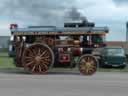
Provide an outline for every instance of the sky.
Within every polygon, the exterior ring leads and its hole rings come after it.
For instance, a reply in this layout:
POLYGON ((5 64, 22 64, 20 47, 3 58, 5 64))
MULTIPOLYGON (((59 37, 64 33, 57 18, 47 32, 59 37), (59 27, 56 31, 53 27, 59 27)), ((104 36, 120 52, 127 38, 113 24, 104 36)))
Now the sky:
POLYGON ((128 6, 128 0, 0 0, 0 14, 1 12, 0 21, 0 35, 10 35, 9 25, 12 23, 17 23, 19 27, 25 27, 31 25, 51 25, 62 26, 64 21, 67 19, 67 14, 71 8, 75 7, 80 14, 81 16, 85 16, 90 22, 95 22, 96 24, 96 26, 101 27, 107 26, 109 29, 109 33, 106 38, 108 42, 109 41, 125 41, 126 39, 126 23, 128 20, 128 12, 127 14, 128 6))

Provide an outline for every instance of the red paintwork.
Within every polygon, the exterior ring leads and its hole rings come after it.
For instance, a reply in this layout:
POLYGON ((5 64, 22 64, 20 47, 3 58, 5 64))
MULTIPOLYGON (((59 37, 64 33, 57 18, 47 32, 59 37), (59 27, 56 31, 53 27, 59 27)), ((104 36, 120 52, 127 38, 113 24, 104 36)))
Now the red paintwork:
POLYGON ((62 54, 62 52, 59 56, 59 62, 63 64, 63 63, 67 63, 70 62, 70 54, 62 54))

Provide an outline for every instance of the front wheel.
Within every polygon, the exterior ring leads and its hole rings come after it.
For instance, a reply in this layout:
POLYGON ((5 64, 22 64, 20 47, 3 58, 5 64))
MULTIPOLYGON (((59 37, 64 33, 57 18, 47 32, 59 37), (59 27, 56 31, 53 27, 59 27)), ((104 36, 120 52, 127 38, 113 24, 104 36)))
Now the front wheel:
POLYGON ((81 74, 86 75, 92 75, 96 72, 97 68, 98 62, 94 56, 88 55, 84 55, 80 57, 79 62, 79 70, 81 74))

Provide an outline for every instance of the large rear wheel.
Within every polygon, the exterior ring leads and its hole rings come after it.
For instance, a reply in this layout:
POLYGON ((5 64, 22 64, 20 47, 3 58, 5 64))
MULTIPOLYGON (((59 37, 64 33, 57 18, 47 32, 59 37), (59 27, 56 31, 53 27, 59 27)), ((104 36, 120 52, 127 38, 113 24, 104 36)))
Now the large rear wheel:
POLYGON ((47 45, 43 44, 36 44, 31 46, 27 48, 26 48, 23 54, 22 63, 24 67, 24 69, 31 73, 36 74, 43 74, 47 72, 50 67, 54 62, 54 55, 52 50, 47 45))

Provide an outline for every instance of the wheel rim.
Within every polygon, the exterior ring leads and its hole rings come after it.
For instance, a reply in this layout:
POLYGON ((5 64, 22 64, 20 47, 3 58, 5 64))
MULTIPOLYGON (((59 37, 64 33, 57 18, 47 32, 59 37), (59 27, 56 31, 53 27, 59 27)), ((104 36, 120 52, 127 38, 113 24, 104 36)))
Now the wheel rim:
POLYGON ((53 56, 52 52, 49 47, 43 45, 37 44, 38 45, 33 45, 25 50, 24 52, 23 59, 23 65, 25 69, 26 70, 30 72, 31 73, 37 74, 41 74, 46 73, 53 62, 53 56))
POLYGON ((79 64, 79 69, 82 74, 87 75, 91 75, 95 73, 97 68, 97 63, 96 59, 92 56, 84 56, 80 59, 79 64))

